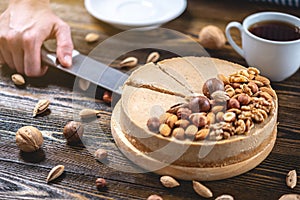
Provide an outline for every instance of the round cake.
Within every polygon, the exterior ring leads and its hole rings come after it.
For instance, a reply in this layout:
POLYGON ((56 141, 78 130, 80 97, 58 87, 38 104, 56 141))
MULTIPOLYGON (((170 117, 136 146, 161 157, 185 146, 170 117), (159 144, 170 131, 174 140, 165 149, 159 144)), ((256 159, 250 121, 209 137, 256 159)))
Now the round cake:
POLYGON ((121 99, 114 109, 111 122, 113 136, 121 151, 136 164, 149 171, 164 175, 170 175, 177 178, 187 180, 217 180, 232 177, 243 173, 253 168, 263 161, 271 151, 276 139, 277 125, 277 100, 276 93, 272 89, 268 79, 260 75, 258 70, 254 68, 245 68, 237 64, 218 59, 205 57, 185 57, 164 60, 156 64, 150 63, 139 68, 132 73, 124 85, 121 99), (209 103, 209 109, 195 111, 191 106, 192 101, 205 98, 209 103), (222 83, 223 90, 210 91, 210 94, 203 94, 204 88, 212 80, 222 83), (204 124, 199 125, 199 116, 203 118, 204 124), (236 106, 236 101, 240 105, 236 106))

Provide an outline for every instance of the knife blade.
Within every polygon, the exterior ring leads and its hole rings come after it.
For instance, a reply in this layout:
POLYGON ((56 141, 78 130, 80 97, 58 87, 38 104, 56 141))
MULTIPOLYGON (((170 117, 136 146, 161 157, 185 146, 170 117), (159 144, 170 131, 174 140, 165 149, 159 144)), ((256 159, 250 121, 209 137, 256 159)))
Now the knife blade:
POLYGON ((46 64, 57 68, 61 70, 81 78, 91 82, 116 94, 121 95, 122 93, 122 89, 121 87, 128 78, 128 74, 124 73, 109 66, 105 64, 91 58, 87 56, 80 54, 77 50, 73 50, 72 55, 72 68, 67 68, 63 67, 58 61, 56 54, 47 50, 44 46, 41 50, 42 61, 46 64))

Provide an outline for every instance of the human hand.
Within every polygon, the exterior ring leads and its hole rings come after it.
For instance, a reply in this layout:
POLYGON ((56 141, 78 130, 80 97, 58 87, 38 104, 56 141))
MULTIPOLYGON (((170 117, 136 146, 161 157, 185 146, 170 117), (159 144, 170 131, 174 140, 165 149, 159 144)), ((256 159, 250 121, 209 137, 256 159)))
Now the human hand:
POLYGON ((10 0, 8 8, 0 15, 0 63, 5 63, 13 69, 14 69, 19 73, 32 77, 41 76, 45 74, 47 70, 48 66, 41 66, 41 47, 44 41, 48 39, 56 39, 57 43, 56 53, 59 61, 63 66, 68 67, 72 66, 72 57, 73 43, 72 43, 70 27, 51 11, 49 0, 10 0))

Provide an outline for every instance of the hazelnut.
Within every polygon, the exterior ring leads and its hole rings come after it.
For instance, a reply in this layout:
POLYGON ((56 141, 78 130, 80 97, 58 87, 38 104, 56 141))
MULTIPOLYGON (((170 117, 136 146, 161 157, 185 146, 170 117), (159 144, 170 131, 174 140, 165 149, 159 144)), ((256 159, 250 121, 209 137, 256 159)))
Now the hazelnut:
POLYGON ((148 129, 153 132, 158 132, 160 124, 160 120, 156 117, 150 117, 152 118, 148 119, 147 124, 148 129))
POLYGON ((198 96, 200 97, 196 97, 192 99, 189 103, 189 107, 191 110, 191 111, 195 113, 200 112, 207 112, 209 111, 211 106, 208 98, 204 96, 198 96))
POLYGON ((36 151, 42 146, 43 142, 43 137, 41 132, 36 128, 32 126, 25 126, 21 128, 16 132, 16 143, 20 150, 26 152, 32 152, 36 151))
POLYGON ((214 93, 214 92, 219 90, 224 91, 224 85, 222 81, 218 79, 214 78, 210 78, 212 79, 208 79, 204 84, 202 88, 202 91, 205 96, 209 98, 210 98, 210 94, 214 93))
POLYGON ((105 179, 103 178, 97 178, 95 182, 95 184, 98 190, 106 187, 107 185, 107 183, 105 179))
POLYGON ((209 25, 202 28, 198 35, 199 39, 199 42, 203 47, 211 49, 218 49, 222 48, 225 44, 226 43, 226 39, 224 34, 222 30, 216 26, 210 25, 209 25))
POLYGON ((189 117, 192 112, 189 108, 179 108, 177 112, 177 117, 180 119, 185 119, 189 118, 189 117))
POLYGON ((190 123, 190 121, 185 119, 181 119, 175 122, 175 126, 183 128, 186 128, 190 123))
POLYGON ((195 140, 204 140, 209 134, 209 132, 210 130, 206 128, 204 129, 202 129, 197 132, 195 136, 195 140))
POLYGON ((227 107, 228 105, 228 109, 235 108, 239 109, 240 107, 240 103, 237 99, 233 98, 231 98, 228 102, 227 107))
POLYGON ((107 155, 107 151, 104 149, 97 149, 94 154, 94 155, 96 159, 101 161, 102 160, 106 159, 108 154, 107 155))
POLYGON ((240 104, 244 105, 248 105, 250 103, 251 99, 247 94, 242 93, 242 95, 241 93, 238 97, 238 102, 239 100, 240 104))
POLYGON ((66 138, 68 144, 76 144, 81 142, 81 138, 82 138, 84 132, 83 125, 79 122, 73 121, 69 121, 65 126, 63 129, 63 133, 65 138, 66 138))

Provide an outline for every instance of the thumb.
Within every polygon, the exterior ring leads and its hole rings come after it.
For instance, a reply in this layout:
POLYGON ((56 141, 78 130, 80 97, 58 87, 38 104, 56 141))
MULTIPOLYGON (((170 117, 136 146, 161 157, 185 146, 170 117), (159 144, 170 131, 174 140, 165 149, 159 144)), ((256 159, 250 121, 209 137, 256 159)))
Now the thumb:
POLYGON ((71 37, 71 33, 70 28, 64 21, 57 26, 56 33, 57 47, 56 51, 57 57, 61 65, 65 67, 70 67, 72 64, 72 59, 73 43, 71 37))

